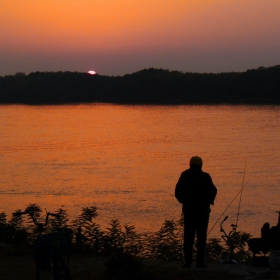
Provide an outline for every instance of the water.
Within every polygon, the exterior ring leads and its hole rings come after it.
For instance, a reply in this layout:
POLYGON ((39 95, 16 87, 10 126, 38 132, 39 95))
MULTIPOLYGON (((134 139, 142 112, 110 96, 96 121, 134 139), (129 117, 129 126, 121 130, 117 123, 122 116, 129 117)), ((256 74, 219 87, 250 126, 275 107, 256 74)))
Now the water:
MULTIPOLYGON (((218 194, 211 215, 209 230, 213 226, 244 184, 237 229, 249 232, 255 236, 260 236, 260 228, 266 221, 274 225, 278 222, 275 211, 280 210, 279 194, 280 170, 280 152, 279 148, 280 130, 280 107, 274 106, 126 106, 99 104, 71 106, 0 106, 0 211, 5 211, 8 215, 17 209, 23 209, 30 203, 36 203, 52 212, 63 206, 68 211, 71 220, 81 213, 81 207, 97 205, 99 216, 95 222, 106 228, 112 219, 118 219, 123 224, 135 225, 137 232, 159 230, 165 219, 179 219, 181 211, 181 207, 174 197, 174 189, 181 172, 187 168, 190 157, 194 155, 202 156, 204 162, 203 170, 210 173, 218 190, 218 194)), ((239 200, 239 195, 222 217, 229 216, 224 228, 228 231, 231 224, 236 222, 239 200)), ((219 221, 210 234, 211 237, 220 237, 219 221)))

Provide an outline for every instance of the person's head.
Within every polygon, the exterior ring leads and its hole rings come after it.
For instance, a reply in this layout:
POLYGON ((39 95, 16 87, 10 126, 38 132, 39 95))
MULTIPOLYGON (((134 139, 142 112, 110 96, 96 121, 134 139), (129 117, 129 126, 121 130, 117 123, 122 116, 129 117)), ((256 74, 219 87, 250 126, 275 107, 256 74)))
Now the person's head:
POLYGON ((202 169, 202 163, 203 165, 202 158, 197 156, 193 156, 190 160, 190 166, 191 168, 202 169))

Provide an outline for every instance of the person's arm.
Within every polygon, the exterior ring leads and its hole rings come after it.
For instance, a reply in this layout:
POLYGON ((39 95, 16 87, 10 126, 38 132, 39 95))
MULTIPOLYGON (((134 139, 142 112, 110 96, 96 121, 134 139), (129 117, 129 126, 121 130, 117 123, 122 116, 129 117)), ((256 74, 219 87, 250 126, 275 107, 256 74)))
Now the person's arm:
POLYGON ((183 203, 184 197, 183 193, 184 191, 184 178, 183 173, 182 173, 176 185, 175 190, 175 195, 176 199, 180 202, 178 203, 183 203))
POLYGON ((209 191, 210 189, 209 196, 209 200, 211 205, 214 205, 214 201, 216 197, 217 193, 217 189, 213 183, 211 176, 208 173, 209 179, 208 177, 209 183, 208 181, 209 187, 209 191))

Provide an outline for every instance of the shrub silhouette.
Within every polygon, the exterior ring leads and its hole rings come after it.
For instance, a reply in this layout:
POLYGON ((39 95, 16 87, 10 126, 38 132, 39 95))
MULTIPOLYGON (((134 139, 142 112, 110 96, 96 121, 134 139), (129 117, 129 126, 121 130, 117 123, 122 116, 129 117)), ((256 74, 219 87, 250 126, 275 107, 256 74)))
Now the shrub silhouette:
MULTIPOLYGON (((138 269, 141 265, 141 259, 149 258, 160 259, 168 261, 183 261, 183 221, 182 216, 178 221, 170 220, 165 220, 160 230, 156 232, 136 233, 134 225, 122 225, 117 219, 110 222, 109 227, 104 230, 94 221, 98 216, 97 208, 93 206, 83 208, 80 215, 69 224, 68 212, 64 209, 58 209, 55 213, 60 215, 59 219, 51 217, 47 229, 51 231, 64 230, 71 230, 73 235, 73 242, 75 245, 75 234, 80 226, 85 237, 84 246, 84 251, 94 254, 100 254, 109 256, 108 265, 114 267, 116 259, 122 260, 124 267, 129 263, 138 269)), ((0 242, 18 245, 23 244, 31 246, 35 240, 37 232, 30 217, 16 215, 21 210, 16 210, 12 215, 11 219, 7 221, 7 216, 5 212, 0 212, 0 242)), ((230 250, 226 244, 222 245, 220 238, 210 238, 207 243, 206 257, 208 262, 214 262, 222 259, 230 255, 230 250)), ((246 244, 250 236, 248 233, 236 231, 234 238, 236 245, 236 250, 235 255, 240 263, 250 263, 251 259, 251 254, 246 248, 246 244)), ((36 204, 30 204, 24 209, 34 215, 38 220, 42 219, 44 215, 41 207, 36 204)))

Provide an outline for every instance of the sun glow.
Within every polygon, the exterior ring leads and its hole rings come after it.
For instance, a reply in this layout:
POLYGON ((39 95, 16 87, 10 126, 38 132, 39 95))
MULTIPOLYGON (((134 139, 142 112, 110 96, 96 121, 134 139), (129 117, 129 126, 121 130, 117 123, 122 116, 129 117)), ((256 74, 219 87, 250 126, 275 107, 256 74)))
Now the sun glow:
POLYGON ((91 70, 87 72, 88 74, 92 75, 96 75, 97 73, 95 71, 91 70))

